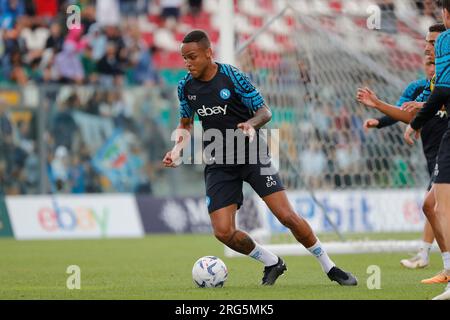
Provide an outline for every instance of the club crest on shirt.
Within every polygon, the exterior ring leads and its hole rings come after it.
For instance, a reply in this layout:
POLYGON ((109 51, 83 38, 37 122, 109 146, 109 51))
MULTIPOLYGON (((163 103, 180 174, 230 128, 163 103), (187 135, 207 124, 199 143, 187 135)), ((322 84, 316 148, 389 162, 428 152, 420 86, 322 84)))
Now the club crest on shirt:
POLYGON ((223 100, 227 100, 231 97, 231 93, 230 90, 226 89, 222 89, 220 92, 220 95, 223 100))

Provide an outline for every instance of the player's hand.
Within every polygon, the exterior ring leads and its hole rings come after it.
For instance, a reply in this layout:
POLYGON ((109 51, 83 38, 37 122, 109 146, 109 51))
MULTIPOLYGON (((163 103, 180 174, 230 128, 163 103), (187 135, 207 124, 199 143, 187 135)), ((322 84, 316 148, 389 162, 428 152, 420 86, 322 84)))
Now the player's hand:
POLYGON ((179 155, 175 154, 174 153, 173 151, 169 151, 165 156, 163 160, 163 163, 165 167, 170 168, 176 168, 178 165, 179 155))
POLYGON ((357 95, 356 97, 358 102, 359 102, 367 106, 375 109, 378 101, 378 98, 374 92, 373 91, 366 87, 367 88, 358 88, 357 95))
POLYGON ((247 122, 245 122, 237 125, 238 128, 242 130, 245 135, 249 137, 250 142, 253 142, 254 138, 256 134, 256 131, 252 125, 247 122))
POLYGON ((411 102, 407 102, 402 105, 401 110, 406 111, 412 113, 412 112, 416 112, 423 108, 424 104, 424 103, 412 101, 411 102))
POLYGON ((412 125, 408 125, 404 134, 404 139, 410 146, 414 145, 414 141, 411 136, 414 134, 415 139, 418 140, 420 137, 420 130, 415 130, 410 126, 412 125))
POLYGON ((364 123, 363 127, 367 133, 369 129, 377 128, 379 124, 379 120, 375 119, 367 119, 364 123))

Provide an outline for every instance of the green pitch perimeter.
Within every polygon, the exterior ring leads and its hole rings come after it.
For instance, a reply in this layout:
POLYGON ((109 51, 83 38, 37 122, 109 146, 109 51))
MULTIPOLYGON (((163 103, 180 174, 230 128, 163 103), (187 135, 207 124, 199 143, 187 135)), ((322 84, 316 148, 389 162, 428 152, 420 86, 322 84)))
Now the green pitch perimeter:
POLYGON ((142 239, 61 241, 18 241, 7 239, 0 239, 0 299, 203 299, 377 299, 429 299, 443 291, 444 285, 421 285, 420 279, 433 275, 442 268, 442 262, 439 254, 433 253, 431 260, 431 266, 422 270, 407 270, 400 267, 399 260, 408 254, 385 254, 337 255, 333 257, 336 263, 344 269, 352 271, 359 279, 359 287, 341 287, 328 280, 313 257, 285 257, 289 271, 272 287, 263 287, 259 285, 262 275, 262 265, 248 258, 224 258, 223 247, 211 236, 150 236, 142 239), (199 289, 194 287, 191 278, 191 269, 194 262, 203 255, 216 255, 224 260, 229 270, 229 278, 223 289, 199 289), (81 290, 67 290, 66 283, 69 276, 66 272, 69 265, 78 265, 81 269, 81 290), (375 264, 381 268, 381 290, 371 290, 367 289, 367 267, 375 264))

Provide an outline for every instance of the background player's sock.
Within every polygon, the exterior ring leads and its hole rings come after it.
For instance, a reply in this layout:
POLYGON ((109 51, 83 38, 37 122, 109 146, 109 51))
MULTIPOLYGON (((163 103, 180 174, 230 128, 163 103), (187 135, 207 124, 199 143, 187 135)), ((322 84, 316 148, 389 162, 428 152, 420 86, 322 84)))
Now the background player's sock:
POLYGON ((266 267, 268 266, 272 266, 278 263, 278 257, 274 254, 260 245, 256 243, 255 242, 255 247, 253 251, 249 254, 249 256, 258 261, 262 262, 266 267))
POLYGON ((335 265, 328 255, 324 250, 320 241, 318 239, 316 243, 316 244, 309 248, 307 248, 310 253, 317 258, 324 272, 328 274, 328 273, 335 265))
POLYGON ((442 255, 443 262, 444 266, 444 268, 447 272, 448 274, 450 271, 450 252, 443 252, 442 255))
POLYGON ((424 241, 423 240, 419 249, 418 255, 419 255, 421 259, 428 262, 429 260, 429 255, 432 245, 432 243, 428 243, 424 241))

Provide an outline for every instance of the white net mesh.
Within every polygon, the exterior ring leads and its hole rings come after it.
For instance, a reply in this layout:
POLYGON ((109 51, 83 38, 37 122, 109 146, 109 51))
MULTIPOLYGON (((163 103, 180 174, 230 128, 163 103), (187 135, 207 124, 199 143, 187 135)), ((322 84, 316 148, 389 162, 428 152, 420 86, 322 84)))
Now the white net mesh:
MULTIPOLYGON (((392 225, 396 231, 420 231, 424 220, 420 209, 422 192, 430 181, 421 144, 411 148, 403 142, 404 125, 400 124, 381 130, 374 129, 366 133, 363 128, 364 120, 384 116, 378 112, 360 105, 355 99, 357 87, 367 86, 373 89, 382 100, 395 104, 402 92, 410 82, 424 77, 423 62, 424 38, 429 26, 436 22, 436 8, 428 3, 407 0, 383 1, 384 5, 378 6, 381 19, 369 20, 375 1, 256 1, 263 8, 279 14, 272 21, 266 20, 259 21, 261 27, 251 33, 241 21, 258 21, 258 13, 252 13, 238 7, 236 28, 239 42, 237 61, 240 68, 249 75, 263 94, 273 113, 272 127, 280 129, 280 175, 288 190, 312 190, 320 195, 316 206, 321 207, 323 213, 334 211, 329 207, 323 210, 322 196, 329 191, 371 190, 369 198, 378 190, 415 189, 420 196, 412 196, 415 217, 419 217, 415 225, 404 223, 405 213, 401 213, 400 199, 398 208, 375 209, 376 203, 372 204, 371 220, 375 217, 381 226, 376 230, 365 229, 363 234, 345 234, 346 240, 371 239, 377 240, 396 239, 401 240, 416 239, 417 233, 397 235, 392 238, 392 225), (398 223, 383 225, 382 212, 398 217, 398 223), (368 23, 379 23, 379 30, 368 29, 368 23), (403 225, 401 230, 394 226, 403 225)), ((411 250, 418 244, 410 242, 408 248, 396 246, 397 241, 382 243, 370 243, 380 251, 411 250)), ((273 242, 284 243, 295 241, 286 228, 280 232, 269 226, 273 242)), ((342 219, 352 219, 353 211, 343 206, 342 219)), ((346 228, 342 224, 337 227, 342 232, 348 232, 352 227, 346 228)), ((340 197, 344 204, 347 200, 342 192, 340 197)), ((339 236, 331 236, 330 240, 339 240, 339 236)), ((323 214, 323 220, 328 220, 327 214, 323 214)), ((340 220, 332 215, 331 220, 340 220)), ((297 249, 293 249, 292 254, 297 254, 297 249)), ((367 201, 376 202, 375 197, 367 201)), ((240 215, 239 219, 245 219, 245 215, 240 215)))
MULTIPOLYGON (((303 189, 308 186, 314 189, 394 188, 425 187, 429 179, 423 154, 419 144, 414 148, 405 145, 402 138, 403 126, 396 125, 388 129, 363 132, 364 119, 382 116, 364 107, 355 100, 356 89, 361 86, 369 86, 384 100, 394 104, 408 83, 424 77, 422 63, 424 36, 406 25, 392 11, 382 12, 382 22, 389 17, 392 21, 381 23, 382 30, 368 30, 366 21, 368 14, 362 16, 355 14, 310 12, 306 15, 300 1, 294 1, 296 9, 287 9, 270 25, 241 49, 237 60, 243 70, 249 74, 265 97, 274 114, 272 125, 281 129, 280 164, 282 179, 289 189, 303 189)), ((241 42, 249 36, 244 33, 240 33, 241 42)))

